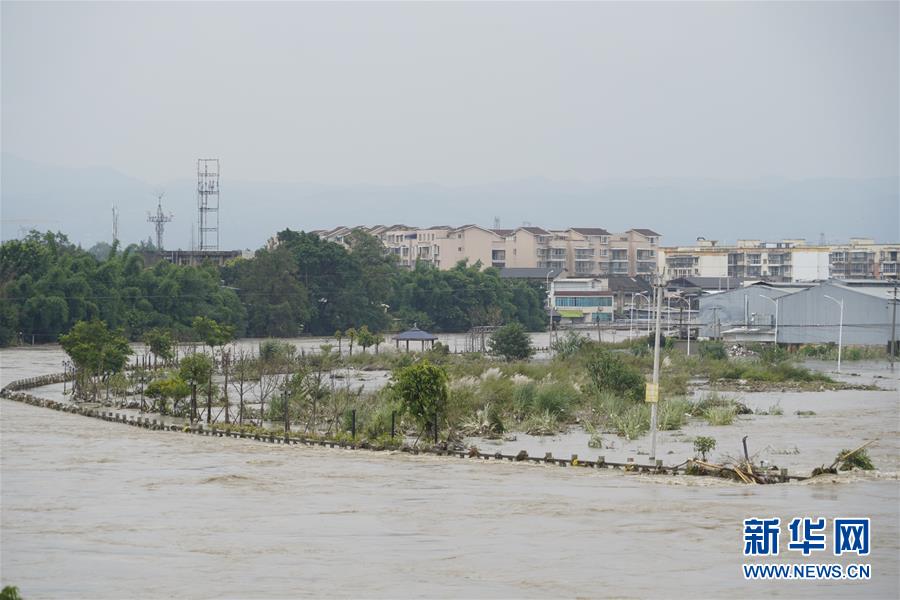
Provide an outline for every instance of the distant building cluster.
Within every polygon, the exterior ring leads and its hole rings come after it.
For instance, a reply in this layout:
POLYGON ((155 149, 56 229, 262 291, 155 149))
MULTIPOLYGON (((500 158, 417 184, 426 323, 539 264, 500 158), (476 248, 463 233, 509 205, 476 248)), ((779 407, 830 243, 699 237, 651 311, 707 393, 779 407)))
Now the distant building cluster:
POLYGON ((758 240, 738 240, 737 245, 720 245, 717 241, 701 239, 694 246, 660 248, 659 265, 666 268, 667 279, 691 277, 716 278, 733 278, 740 281, 755 280, 778 282, 822 281, 830 278, 847 279, 897 279, 900 256, 900 244, 880 244, 869 238, 851 238, 848 244, 808 244, 804 239, 789 239, 778 242, 766 242, 758 240))
POLYGON ((663 271, 667 280, 683 278, 715 278, 720 280, 785 282, 818 281, 830 279, 897 279, 900 260, 900 243, 884 244, 869 238, 851 238, 847 244, 812 244, 803 239, 786 239, 774 242, 743 238, 731 246, 699 237, 695 246, 661 246, 661 235, 651 229, 637 228, 616 234, 599 227, 573 227, 558 229, 525 226, 514 229, 490 229, 471 224, 458 227, 434 226, 423 228, 404 225, 361 227, 340 226, 329 230, 312 231, 323 239, 345 245, 353 229, 360 229, 380 239, 388 252, 396 256, 400 265, 410 268, 422 261, 441 269, 450 269, 462 260, 502 269, 545 269, 553 272, 553 277, 579 278, 616 276, 649 277, 663 271))
POLYGON ((460 260, 467 260, 471 265, 479 261, 484 267, 511 268, 539 268, 552 270, 555 276, 561 275, 577 277, 619 275, 624 276, 651 275, 657 271, 660 234, 648 229, 631 229, 622 233, 612 233, 602 228, 574 227, 550 230, 539 227, 524 226, 514 229, 487 229, 474 224, 459 227, 437 226, 422 228, 403 225, 379 226, 370 227, 337 227, 333 229, 313 231, 322 239, 343 244, 354 229, 360 229, 380 239, 388 252, 396 255, 399 265, 411 268, 421 261, 445 270, 453 268, 460 260))

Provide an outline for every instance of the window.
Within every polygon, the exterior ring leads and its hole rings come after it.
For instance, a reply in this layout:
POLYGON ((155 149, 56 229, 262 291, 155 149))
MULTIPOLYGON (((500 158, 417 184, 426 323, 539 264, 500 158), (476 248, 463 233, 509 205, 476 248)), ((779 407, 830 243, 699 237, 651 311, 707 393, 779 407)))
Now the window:
POLYGON ((555 298, 555 305, 559 307, 576 307, 580 308, 589 307, 607 307, 612 306, 612 297, 606 296, 589 296, 585 297, 579 296, 559 296, 555 298))

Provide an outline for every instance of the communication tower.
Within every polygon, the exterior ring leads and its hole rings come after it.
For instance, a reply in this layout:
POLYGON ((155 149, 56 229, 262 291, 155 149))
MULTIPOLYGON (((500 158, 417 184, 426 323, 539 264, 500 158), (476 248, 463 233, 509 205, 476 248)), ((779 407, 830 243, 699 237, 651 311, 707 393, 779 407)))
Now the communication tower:
POLYGON ((173 216, 172 213, 167 214, 163 213, 161 202, 163 194, 158 195, 158 205, 155 214, 148 212, 147 221, 154 224, 156 235, 156 244, 157 250, 163 250, 163 239, 165 224, 173 220, 173 216))
POLYGON ((114 244, 119 239, 118 228, 119 217, 119 213, 118 209, 116 205, 112 205, 112 243, 114 244))
POLYGON ((198 159, 197 166, 198 185, 197 189, 198 205, 198 223, 199 245, 198 250, 202 251, 209 250, 218 250, 219 246, 219 159, 198 159))

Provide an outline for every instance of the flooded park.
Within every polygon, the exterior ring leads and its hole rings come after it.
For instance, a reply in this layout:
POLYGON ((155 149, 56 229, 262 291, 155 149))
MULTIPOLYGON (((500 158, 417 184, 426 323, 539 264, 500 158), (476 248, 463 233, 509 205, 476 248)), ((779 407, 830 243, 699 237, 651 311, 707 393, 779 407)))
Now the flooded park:
MULTIPOLYGON (((747 435, 753 457, 803 475, 832 460, 839 450, 877 439, 868 451, 877 470, 844 472, 780 485, 747 485, 717 478, 558 468, 550 465, 471 460, 404 453, 263 444, 253 440, 195 436, 135 428, 2 399, 2 575, 33 598, 290 597, 762 597, 896 597, 898 592, 898 508, 900 504, 897 378, 885 361, 847 363, 837 379, 878 389, 733 392, 751 411, 724 427, 693 419, 679 430, 660 432, 658 453, 667 465, 682 462, 694 454, 688 439, 713 433, 719 442, 713 457, 740 454, 741 439, 747 435), (758 516, 790 518, 809 515, 824 517, 869 516, 873 524, 872 578, 868 581, 766 582, 742 578, 742 519, 758 516)), ((601 449, 589 445, 589 434, 577 426, 552 436, 517 433, 496 439, 466 439, 484 449, 594 458, 601 453, 609 460, 646 459, 647 439, 604 435, 601 449)), ((64 355, 56 345, 0 350, 3 382, 60 371, 64 355)), ((389 374, 361 371, 354 376, 374 388, 385 383, 389 374)), ((36 396, 62 399, 62 383, 28 390, 36 396)), ((831 370, 832 363, 809 363, 812 369, 831 370)), ((829 562, 843 563, 847 557, 828 557, 829 562)), ((312 339, 308 351, 325 342, 312 339)))

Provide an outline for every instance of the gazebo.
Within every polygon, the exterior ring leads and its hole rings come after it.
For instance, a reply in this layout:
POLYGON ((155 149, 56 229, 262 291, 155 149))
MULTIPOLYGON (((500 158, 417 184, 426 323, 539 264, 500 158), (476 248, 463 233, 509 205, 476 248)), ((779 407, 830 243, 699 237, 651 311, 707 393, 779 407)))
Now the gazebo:
POLYGON ((409 352, 409 347, 410 341, 420 341, 422 346, 422 351, 424 351, 426 342, 430 342, 432 348, 436 340, 438 340, 438 337, 428 332, 421 330, 415 324, 412 328, 396 335, 391 338, 395 341, 398 351, 400 342, 405 342, 406 346, 406 352, 409 352))

